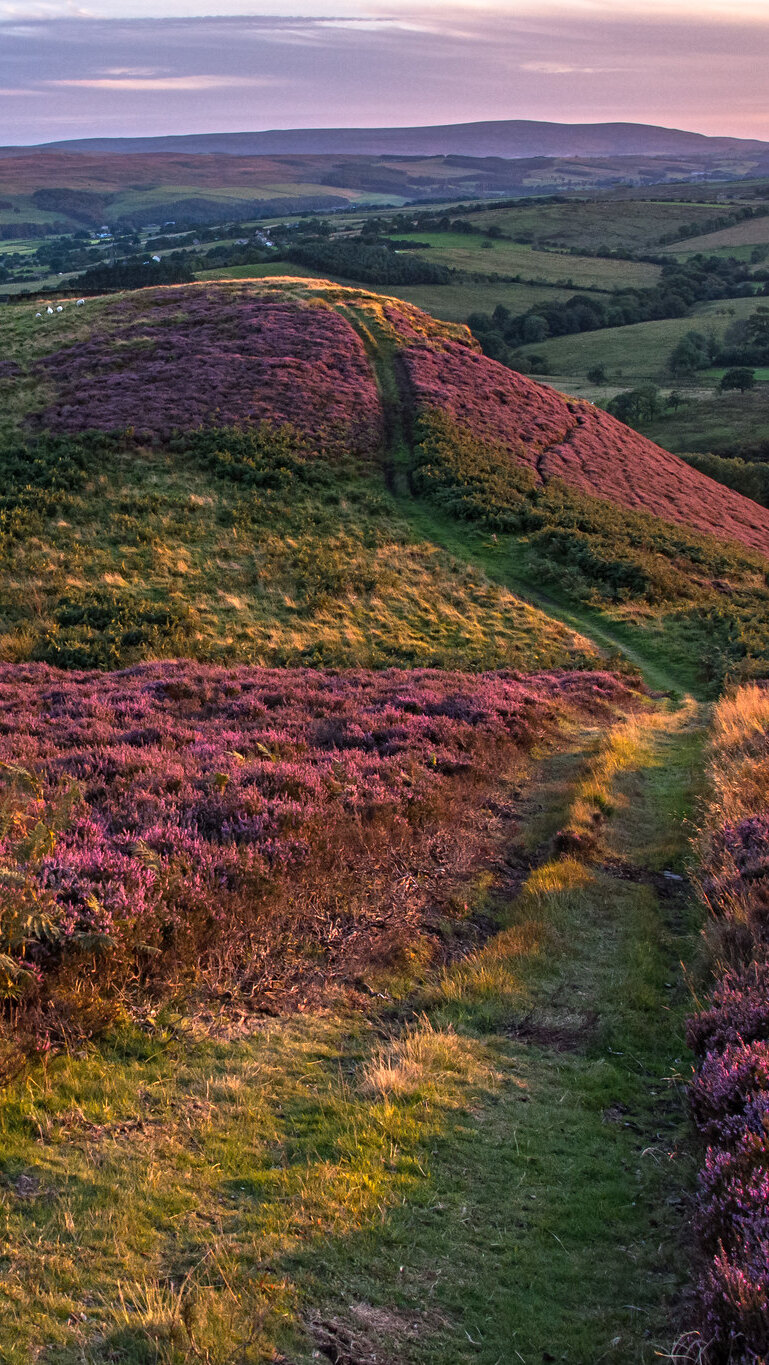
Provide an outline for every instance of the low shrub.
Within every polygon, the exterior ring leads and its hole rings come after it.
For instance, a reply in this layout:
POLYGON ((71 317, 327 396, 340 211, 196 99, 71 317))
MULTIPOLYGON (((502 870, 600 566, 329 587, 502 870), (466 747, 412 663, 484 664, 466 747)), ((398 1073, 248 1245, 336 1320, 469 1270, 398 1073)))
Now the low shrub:
POLYGON ((696 1226, 703 1263, 699 1287, 700 1331, 715 1365, 759 1365, 769 1353, 769 942, 769 692, 755 686, 742 688, 716 707, 710 758, 710 791, 700 843, 702 892, 712 916, 708 930, 716 963, 730 962, 705 1004, 689 1022, 688 1036, 698 1060, 690 1091, 693 1117, 707 1146, 700 1176, 696 1226))
MULTIPOLYGON (((355 981, 374 962, 384 967, 424 934, 425 903, 404 868, 429 865, 429 840, 440 841, 444 863, 467 853, 450 853, 443 826, 450 817, 453 835, 508 764, 572 710, 603 716, 628 691, 609 674, 472 675, 422 670, 340 674, 301 670, 223 669, 176 662, 144 665, 110 674, 64 673, 43 665, 0 666, 0 772, 5 790, 0 835, 0 912, 6 999, 17 1011, 22 996, 39 1029, 55 1034, 60 1003, 76 980, 83 998, 125 1001, 206 981, 257 1003, 355 981)), ((76 610, 111 610, 93 601, 76 610)), ((479 843, 467 827, 469 847, 479 843)))

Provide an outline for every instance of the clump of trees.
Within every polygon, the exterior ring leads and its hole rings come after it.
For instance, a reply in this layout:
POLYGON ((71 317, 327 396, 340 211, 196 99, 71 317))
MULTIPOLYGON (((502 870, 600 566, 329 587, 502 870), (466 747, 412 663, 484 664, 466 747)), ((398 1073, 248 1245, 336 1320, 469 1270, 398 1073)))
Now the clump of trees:
MULTIPOLYGON (((522 314, 514 314, 500 303, 491 314, 476 312, 467 317, 468 324, 488 356, 517 367, 514 354, 520 346, 540 344, 553 337, 628 325, 645 321, 685 317, 696 303, 743 296, 752 298, 760 288, 766 293, 769 286, 758 282, 745 263, 713 256, 696 255, 685 263, 667 262, 662 267, 659 283, 653 287, 617 290, 609 294, 578 292, 565 300, 542 301, 522 314)), ((707 356, 708 338, 702 343, 707 356)))
POLYGON ((389 244, 368 244, 359 240, 305 240, 289 246, 285 253, 286 259, 326 274, 382 286, 408 284, 449 284, 457 273, 449 267, 416 257, 413 252, 402 252, 389 244))
POLYGON ((749 317, 736 320, 730 324, 720 341, 712 331, 706 335, 695 330, 688 332, 675 347, 668 358, 667 368, 675 376, 691 376, 704 369, 724 365, 728 367, 729 380, 721 386, 725 388, 749 388, 753 382, 745 376, 757 366, 769 365, 769 307, 760 304, 749 317))
POLYGON ((102 264, 91 267, 78 279, 77 286, 84 295, 139 288, 149 285, 189 283, 194 280, 190 258, 183 253, 174 253, 157 261, 148 261, 140 256, 128 258, 114 264, 102 264))

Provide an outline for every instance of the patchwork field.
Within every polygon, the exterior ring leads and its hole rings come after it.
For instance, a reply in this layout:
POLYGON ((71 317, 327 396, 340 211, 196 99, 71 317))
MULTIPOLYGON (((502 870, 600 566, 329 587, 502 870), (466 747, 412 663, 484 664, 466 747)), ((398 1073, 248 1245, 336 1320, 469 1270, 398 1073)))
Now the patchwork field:
POLYGON ((395 241, 419 240, 427 244, 426 256, 432 261, 465 271, 513 276, 530 283, 550 282, 563 287, 609 289, 622 285, 629 288, 653 286, 659 277, 659 267, 641 262, 625 262, 580 256, 558 251, 539 251, 520 243, 448 232, 432 234, 420 232, 418 238, 394 237, 395 241))
POLYGON ((671 380, 666 364, 671 352, 680 340, 693 330, 722 337, 729 326, 737 319, 749 317, 758 306, 755 298, 734 298, 696 306, 689 316, 634 324, 549 339, 521 350, 522 355, 532 351, 541 357, 547 377, 586 376, 588 369, 601 365, 605 367, 609 376, 626 382, 629 387, 646 380, 663 378, 671 380))
POLYGON ((599 200, 580 201, 575 199, 565 203, 528 205, 524 202, 500 209, 490 208, 472 218, 482 228, 496 226, 515 239, 588 251, 599 249, 657 252, 662 240, 687 226, 709 223, 715 215, 729 211, 713 199, 710 203, 697 203, 685 200, 655 198, 648 190, 649 198, 642 201, 635 197, 618 198, 616 193, 608 193, 599 200))

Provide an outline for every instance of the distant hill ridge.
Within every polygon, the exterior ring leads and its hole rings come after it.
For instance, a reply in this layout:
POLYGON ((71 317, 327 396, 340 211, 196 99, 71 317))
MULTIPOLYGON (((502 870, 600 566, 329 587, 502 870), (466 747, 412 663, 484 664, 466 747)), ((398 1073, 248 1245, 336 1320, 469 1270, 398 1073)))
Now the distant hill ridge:
POLYGON ((387 155, 460 155, 514 159, 534 157, 589 157, 655 155, 723 155, 730 152, 769 149, 768 142, 730 137, 713 137, 689 131, 650 125, 622 122, 572 124, 527 120, 499 120, 419 127, 286 129, 126 138, 99 137, 52 142, 32 147, 0 147, 0 157, 11 157, 37 151, 106 152, 115 154, 181 152, 243 156, 278 154, 387 155))

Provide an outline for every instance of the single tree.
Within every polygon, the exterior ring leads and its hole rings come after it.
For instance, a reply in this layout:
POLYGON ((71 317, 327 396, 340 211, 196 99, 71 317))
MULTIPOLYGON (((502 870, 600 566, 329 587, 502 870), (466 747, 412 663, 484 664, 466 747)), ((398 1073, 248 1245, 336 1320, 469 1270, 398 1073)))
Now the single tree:
POLYGON ((755 387, 755 372, 747 367, 736 367, 726 371, 720 382, 721 391, 737 390, 744 392, 755 387))

